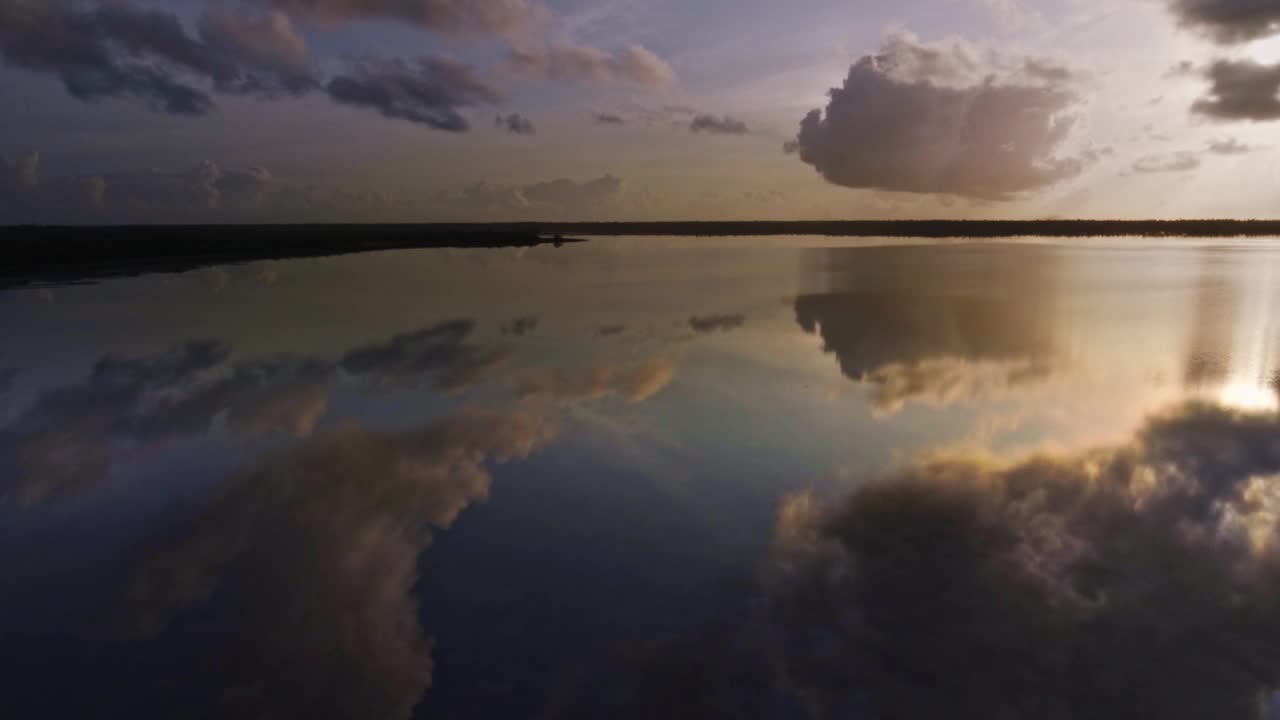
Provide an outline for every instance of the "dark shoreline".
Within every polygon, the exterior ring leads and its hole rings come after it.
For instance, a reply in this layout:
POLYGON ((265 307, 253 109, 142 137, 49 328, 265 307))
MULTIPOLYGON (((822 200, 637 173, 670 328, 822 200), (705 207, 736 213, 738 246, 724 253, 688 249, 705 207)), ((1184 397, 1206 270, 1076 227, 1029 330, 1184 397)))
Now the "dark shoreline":
POLYGON ((1127 221, 1105 220, 982 220, 978 221, 932 220, 760 221, 635 222, 563 223, 515 223, 486 226, 501 230, 600 236, 699 236, 704 237, 802 235, 843 237, 916 237, 936 239, 965 238, 983 239, 1025 237, 1112 237, 1135 236, 1162 237, 1280 237, 1280 220, 1209 220, 1145 220, 1127 221))
POLYGON ((1120 237, 1124 236, 1217 238, 1280 237, 1280 220, 1236 220, 1117 221, 1099 220, 967 221, 912 220, 902 221, 599 222, 556 223, 291 225, 85 226, 0 226, 0 286, 72 281, 155 272, 180 272, 209 266, 262 260, 313 257, 394 249, 527 247, 580 241, 569 236, 680 236, 705 237, 802 235, 844 237, 915 237, 935 239, 987 239, 1025 237, 1120 237))
POLYGON ((445 229, 414 225, 255 225, 155 226, 0 226, 0 287, 44 283, 63 283, 151 273, 182 272, 210 266, 272 260, 329 256, 397 249, 533 247, 544 244, 564 244, 581 240, 543 236, 528 230, 503 230, 482 226, 445 229))

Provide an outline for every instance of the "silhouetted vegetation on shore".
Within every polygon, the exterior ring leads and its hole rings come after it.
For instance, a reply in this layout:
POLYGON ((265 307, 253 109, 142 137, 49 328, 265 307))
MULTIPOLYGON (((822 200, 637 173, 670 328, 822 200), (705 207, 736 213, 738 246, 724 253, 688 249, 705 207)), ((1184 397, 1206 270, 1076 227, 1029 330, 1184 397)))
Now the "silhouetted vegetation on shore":
POLYGON ((968 221, 940 220, 907 220, 903 221, 763 221, 429 224, 134 226, 17 226, 0 228, 0 285, 161 272, 176 272, 214 265, 273 259, 309 257, 394 249, 528 247, 551 243, 580 242, 566 236, 681 236, 704 237, 803 235, 856 237, 989 238, 1038 237, 1280 237, 1280 221, 1234 220, 1117 221, 1099 220, 968 221))
POLYGON ((500 229, 482 225, 462 226, 389 225, 360 225, 150 226, 20 226, 0 228, 0 286, 47 281, 63 281, 158 272, 178 272, 210 266, 263 260, 314 257, 394 249, 530 247, 545 243, 577 242, 562 238, 547 239, 528 229, 500 229))
POLYGON ((1280 236, 1280 220, 1206 220, 1145 220, 1127 221, 1105 220, 910 220, 657 222, 502 224, 490 226, 508 231, 526 230, 547 233, 612 236, 657 235, 736 236, 812 235, 858 237, 993 238, 1033 236, 1062 237, 1126 236, 1195 237, 1280 236))

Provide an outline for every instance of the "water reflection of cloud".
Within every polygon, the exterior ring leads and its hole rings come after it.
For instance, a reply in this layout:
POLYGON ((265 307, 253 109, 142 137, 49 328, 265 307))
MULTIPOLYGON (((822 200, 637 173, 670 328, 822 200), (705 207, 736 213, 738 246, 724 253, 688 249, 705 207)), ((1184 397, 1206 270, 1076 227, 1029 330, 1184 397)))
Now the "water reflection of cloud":
POLYGON ((350 375, 371 377, 382 384, 394 386, 415 385, 429 379, 437 389, 459 389, 482 381, 508 358, 503 350, 482 347, 467 341, 475 330, 474 320, 457 320, 396 336, 387 342, 358 348, 346 354, 340 365, 350 375))
POLYGON ((675 363, 668 358, 659 358, 632 365, 600 365, 578 369, 548 369, 528 371, 517 380, 516 389, 519 396, 526 399, 547 398, 565 402, 575 402, 600 399, 612 395, 616 395, 630 402, 641 402, 657 394, 671 382, 675 374, 675 363))
POLYGON ((1002 249, 929 247, 828 250, 814 253, 813 263, 820 272, 822 291, 798 295, 793 302, 796 323, 806 332, 822 338, 824 352, 835 354, 843 375, 869 388, 873 405, 880 411, 893 411, 910 399, 942 404, 975 397, 996 389, 1020 386, 1046 379, 1061 361, 1056 317, 1057 255, 1039 248, 1002 249))
POLYGON ((626 681, 589 692, 578 716, 715 716, 717 709, 736 716, 863 717, 1255 718, 1261 716, 1280 682, 1280 563, 1274 478, 1280 474, 1280 418, 1205 405, 1190 405, 1154 418, 1123 445, 1008 464, 962 458, 934 461, 864 484, 842 501, 826 503, 804 494, 782 505, 774 554, 765 566, 758 598, 731 626, 713 628, 632 656, 626 681))
POLYGON ((181 530, 177 539, 142 562, 130 594, 131 608, 142 631, 158 631, 193 606, 209 603, 236 631, 213 635, 212 670, 188 683, 184 708, 196 699, 210 701, 210 717, 406 718, 431 683, 433 662, 414 596, 419 554, 430 544, 433 531, 449 528, 463 509, 488 497, 491 480, 486 461, 504 462, 528 456, 555 438, 555 429, 545 418, 523 413, 474 411, 410 432, 393 434, 348 430, 317 439, 282 457, 266 460, 222 486, 219 498, 181 530))
MULTIPOLYGON (((310 436, 326 413, 336 365, 325 359, 287 356, 234 361, 229 344, 213 340, 190 341, 159 352, 129 357, 106 355, 98 360, 85 381, 46 391, 0 433, 0 499, 26 506, 92 489, 101 482, 122 450, 150 446, 176 437, 207 433, 221 421, 232 432, 254 436, 285 433, 298 437, 310 436)), ((395 337, 387 342, 355 349, 344 356, 340 366, 352 376, 376 378, 379 383, 402 385, 429 383, 438 389, 457 390, 485 380, 507 358, 503 351, 468 342, 475 323, 457 320, 395 337)))

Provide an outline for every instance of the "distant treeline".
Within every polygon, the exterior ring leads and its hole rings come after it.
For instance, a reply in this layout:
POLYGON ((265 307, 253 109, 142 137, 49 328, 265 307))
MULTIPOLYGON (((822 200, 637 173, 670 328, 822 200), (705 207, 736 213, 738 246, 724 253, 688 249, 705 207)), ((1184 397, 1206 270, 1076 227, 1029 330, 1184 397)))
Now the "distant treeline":
POLYGON ((665 235, 688 236, 753 236, 808 235, 856 237, 991 238, 1003 238, 1036 236, 1049 237, 1151 236, 1156 237, 1207 237, 1280 236, 1280 220, 1139 220, 1127 221, 1105 220, 903 220, 700 222, 632 222, 512 224, 492 226, 513 231, 523 229, 542 233, 608 236, 665 235))
POLYGON ((617 222, 563 223, 283 225, 138 226, 0 226, 0 286, 151 272, 175 272, 213 265, 263 260, 331 255, 393 249, 526 247, 548 243, 577 242, 569 236, 803 236, 972 238, 1144 236, 1155 237, 1280 237, 1280 220, 1141 220, 1137 221, 1069 220, 998 221, 905 220, 899 221, 617 222))
POLYGON ((360 224, 356 225, 279 225, 137 226, 0 226, 0 286, 47 281, 62 281, 157 272, 179 272, 215 265, 274 259, 313 257, 395 249, 528 247, 546 243, 574 242, 566 239, 545 239, 529 228, 503 229, 480 225, 446 227, 441 226, 360 224))

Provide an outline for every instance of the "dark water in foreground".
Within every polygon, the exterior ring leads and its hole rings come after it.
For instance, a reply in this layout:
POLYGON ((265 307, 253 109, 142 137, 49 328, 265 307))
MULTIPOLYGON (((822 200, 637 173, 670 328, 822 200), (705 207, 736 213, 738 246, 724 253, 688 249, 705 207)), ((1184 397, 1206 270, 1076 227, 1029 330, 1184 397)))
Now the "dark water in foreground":
POLYGON ((0 292, 0 639, 0 717, 367 718, 1268 718, 1280 683, 1280 424, 1276 391, 1280 333, 1280 251, 1267 241, 1110 241, 998 244, 859 243, 796 240, 609 240, 558 249, 395 251, 0 292))

